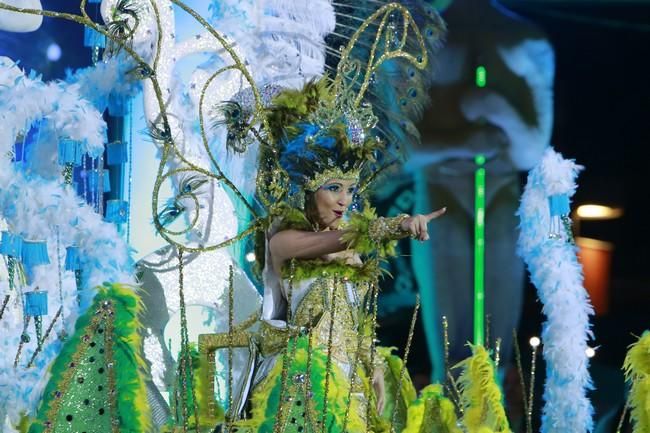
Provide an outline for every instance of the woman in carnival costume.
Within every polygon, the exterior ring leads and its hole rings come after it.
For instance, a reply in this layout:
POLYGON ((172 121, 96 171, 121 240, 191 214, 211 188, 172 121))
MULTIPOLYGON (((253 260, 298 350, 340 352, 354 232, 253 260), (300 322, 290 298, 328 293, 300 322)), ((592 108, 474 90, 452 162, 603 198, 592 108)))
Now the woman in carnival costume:
MULTIPOLYGON (((244 153, 252 130, 243 113, 260 122, 257 196, 268 212, 256 239, 256 253, 264 287, 263 304, 258 332, 250 333, 220 334, 216 344, 198 344, 205 354, 220 348, 248 347, 257 353, 255 367, 244 373, 244 388, 231 394, 225 429, 259 432, 392 432, 457 431, 454 405, 443 397, 441 386, 427 386, 418 398, 402 361, 387 348, 376 347, 377 303, 382 260, 395 253, 396 240, 409 236, 424 242, 429 239, 427 224, 444 213, 444 208, 426 215, 403 215, 393 218, 378 217, 365 198, 371 184, 399 158, 399 148, 418 135, 411 122, 421 114, 426 92, 428 51, 439 42, 445 26, 431 7, 413 15, 401 4, 389 4, 364 10, 377 10, 364 20, 339 12, 335 35, 347 34, 346 46, 341 45, 332 68, 337 74, 310 81, 300 90, 261 89, 260 94, 275 93, 263 107, 247 108, 234 101, 222 103, 223 118, 228 130, 228 145, 235 153, 244 153)), ((204 369, 204 383, 212 383, 211 369, 204 369)), ((206 400, 215 394, 207 391, 206 400)))
MULTIPOLYGON (((261 328, 256 340, 262 357, 254 375, 245 421, 235 422, 236 426, 264 432, 279 431, 342 431, 355 432, 400 430, 406 427, 407 407, 420 404, 410 381, 401 370, 402 363, 387 350, 375 347, 376 303, 381 259, 392 253, 396 240, 408 236, 423 241, 429 238, 426 224, 444 213, 443 209, 424 215, 403 215, 393 218, 376 217, 373 209, 366 203, 360 203, 358 195, 365 190, 379 166, 377 161, 383 143, 372 134, 372 114, 368 106, 352 112, 341 112, 334 103, 337 97, 325 80, 307 84, 302 91, 284 91, 273 100, 269 113, 272 131, 283 138, 280 146, 279 163, 289 176, 289 199, 267 233, 265 238, 264 295, 261 328)), ((410 416, 409 424, 421 425, 425 416, 434 417, 434 413, 410 416)))

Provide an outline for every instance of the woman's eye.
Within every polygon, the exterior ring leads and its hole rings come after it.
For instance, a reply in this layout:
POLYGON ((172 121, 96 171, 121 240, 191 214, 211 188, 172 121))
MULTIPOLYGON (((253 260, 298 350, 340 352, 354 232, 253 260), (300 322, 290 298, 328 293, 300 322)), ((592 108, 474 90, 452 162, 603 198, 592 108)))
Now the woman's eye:
POLYGON ((348 190, 349 195, 350 194, 355 194, 356 192, 356 188, 354 187, 350 188, 348 190))
POLYGON ((338 192, 339 190, 339 186, 337 185, 331 185, 327 187, 327 190, 333 192, 338 192))

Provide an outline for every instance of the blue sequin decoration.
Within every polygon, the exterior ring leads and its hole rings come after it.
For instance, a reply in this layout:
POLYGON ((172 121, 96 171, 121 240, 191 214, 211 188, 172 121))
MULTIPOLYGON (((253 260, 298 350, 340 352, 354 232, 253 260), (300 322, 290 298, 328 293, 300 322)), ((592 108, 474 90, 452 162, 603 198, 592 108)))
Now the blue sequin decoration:
POLYGON ((119 141, 117 142, 109 143, 107 146, 107 161, 108 165, 119 165, 128 162, 128 151, 126 143, 119 141))
POLYGON ((25 292, 25 297, 24 312, 25 316, 44 316, 48 314, 48 299, 46 291, 33 291, 31 292, 25 292))
POLYGON ((12 233, 8 231, 2 231, 1 239, 0 244, 0 253, 6 256, 16 257, 20 257, 21 253, 23 240, 21 236, 12 233))
POLYGON ((68 138, 61 138, 58 143, 58 162, 60 165, 69 164, 73 164, 77 166, 81 165, 82 159, 82 153, 81 148, 82 142, 68 138))
MULTIPOLYGON (((99 173, 96 169, 86 174, 87 176, 88 188, 92 190, 97 190, 99 183, 99 173)), ((110 173, 108 169, 103 169, 103 175, 102 179, 103 187, 102 192, 106 193, 111 191, 110 177, 110 173)))
POLYGON ((569 198, 567 194, 558 194, 556 195, 549 196, 549 200, 550 210, 551 216, 562 216, 570 214, 570 209, 569 198))
POLYGON ((50 262, 47 247, 47 241, 33 241, 23 240, 21 252, 21 260, 24 266, 30 270, 35 266, 49 264, 50 262))
POLYGON ((128 202, 121 200, 107 200, 105 221, 111 222, 119 224, 127 221, 128 211, 128 202))
POLYGON ((106 44, 106 39, 104 35, 95 31, 94 29, 85 26, 84 31, 84 46, 92 48, 95 47, 105 48, 106 44))
POLYGON ((81 263, 79 251, 79 246, 66 246, 65 271, 75 271, 81 269, 81 263))

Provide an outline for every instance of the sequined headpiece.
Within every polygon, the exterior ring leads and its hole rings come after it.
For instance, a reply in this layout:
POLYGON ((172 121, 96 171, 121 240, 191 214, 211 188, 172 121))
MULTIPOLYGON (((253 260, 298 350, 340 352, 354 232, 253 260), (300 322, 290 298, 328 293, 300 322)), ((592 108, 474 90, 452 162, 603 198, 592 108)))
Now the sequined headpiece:
POLYGON ((359 181, 360 174, 359 170, 353 169, 345 172, 337 167, 332 169, 329 169, 317 174, 305 184, 305 190, 312 192, 316 191, 330 180, 335 179, 350 181, 359 181))
POLYGON ((371 129, 375 123, 366 109, 365 119, 339 111, 332 103, 331 88, 325 79, 318 82, 308 83, 301 92, 291 91, 280 95, 270 109, 272 113, 271 118, 286 120, 288 113, 296 114, 287 107, 306 107, 305 113, 297 116, 297 120, 286 127, 278 126, 277 132, 282 138, 278 147, 280 155, 279 163, 288 176, 290 184, 289 190, 290 194, 315 191, 330 179, 340 179, 358 181, 373 171, 374 165, 381 150, 381 142, 374 137, 371 129), (309 97, 319 95, 318 99, 309 97))
MULTIPOLYGON (((391 3, 379 9, 364 21, 345 47, 341 47, 335 76, 308 83, 302 90, 286 90, 272 100, 267 116, 275 148, 262 156, 268 159, 276 158, 278 164, 274 167, 269 162, 268 171, 261 173, 268 178, 261 185, 272 185, 267 196, 271 201, 284 199, 272 193, 280 185, 285 185, 289 196, 298 192, 314 191, 332 178, 359 180, 362 190, 376 173, 399 158, 399 153, 395 152, 413 130, 412 124, 396 115, 387 119, 385 114, 409 104, 396 95, 402 94, 415 99, 419 91, 408 86, 403 93, 390 93, 392 88, 403 83, 388 83, 377 87, 378 76, 388 80, 397 64, 386 61, 402 59, 408 77, 416 77, 416 70, 423 70, 428 63, 426 43, 409 11, 403 5, 391 3), (396 124, 392 131, 382 123, 382 131, 375 130, 379 120, 373 111, 372 101, 380 103, 385 122, 396 124), (388 152, 386 145, 389 141, 393 147, 388 152), (379 97, 377 92, 388 92, 379 97), (386 107, 389 102, 394 108, 386 107)), ((433 40, 438 40, 445 26, 438 22, 425 33, 433 40)), ((432 10, 430 18, 437 17, 432 10)))

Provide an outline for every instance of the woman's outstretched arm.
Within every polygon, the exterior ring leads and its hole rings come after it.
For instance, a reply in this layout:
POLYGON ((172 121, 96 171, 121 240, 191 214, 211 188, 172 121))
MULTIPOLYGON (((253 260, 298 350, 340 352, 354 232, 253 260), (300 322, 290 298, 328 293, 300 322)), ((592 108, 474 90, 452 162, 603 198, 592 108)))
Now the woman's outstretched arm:
MULTIPOLYGON (((269 240, 269 246, 273 260, 273 264, 276 269, 286 261, 294 258, 299 259, 312 259, 346 250, 348 246, 342 239, 346 229, 315 232, 288 229, 277 233, 269 240)), ((420 240, 428 240, 427 223, 445 213, 446 207, 426 215, 415 215, 403 219, 400 225, 406 236, 409 234, 420 240)))
POLYGON ((347 249, 347 245, 340 239, 345 230, 333 230, 317 232, 312 232, 288 229, 277 233, 270 239, 269 246, 275 264, 280 264, 289 259, 312 259, 321 257, 347 249))

